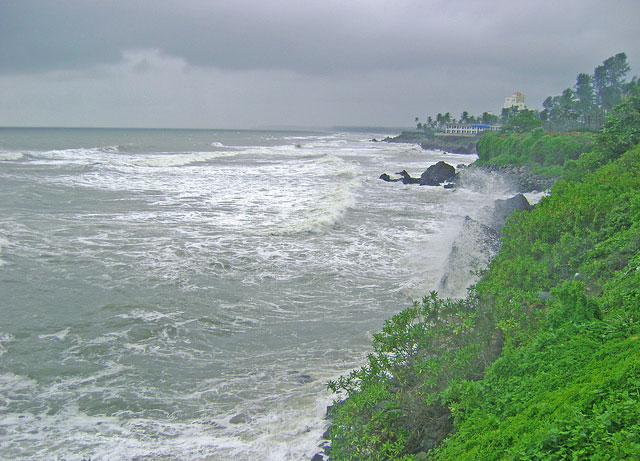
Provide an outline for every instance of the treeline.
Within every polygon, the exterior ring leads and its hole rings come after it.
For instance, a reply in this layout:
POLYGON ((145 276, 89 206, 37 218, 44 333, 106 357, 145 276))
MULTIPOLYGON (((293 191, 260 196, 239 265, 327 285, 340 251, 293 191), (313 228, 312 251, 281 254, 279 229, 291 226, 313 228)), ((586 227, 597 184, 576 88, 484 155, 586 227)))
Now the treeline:
MULTIPOLYGON (((374 336, 373 350, 365 366, 329 385, 347 399, 334 407, 331 428, 331 457, 336 460, 499 459, 640 459, 640 96, 630 95, 611 110, 589 153, 564 162, 563 178, 532 211, 513 214, 505 228, 502 249, 464 300, 443 300, 433 293, 387 321, 382 331, 374 336)), ((529 140, 533 147, 546 135, 538 130, 529 140)))
POLYGON ((633 78, 631 82, 625 82, 625 76, 630 70, 625 53, 620 53, 607 59, 600 65, 595 68, 593 74, 581 73, 576 77, 576 82, 573 88, 566 88, 561 95, 547 97, 543 103, 543 109, 539 114, 540 119, 545 122, 546 128, 558 131, 566 131, 578 128, 599 129, 607 113, 616 105, 620 103, 625 95, 637 91, 640 84, 637 77, 633 78))
POLYGON ((622 52, 608 58, 595 68, 592 74, 581 73, 577 76, 575 86, 566 89, 559 95, 547 97, 542 104, 543 111, 528 109, 520 112, 516 107, 502 109, 500 116, 487 112, 477 116, 472 115, 467 111, 463 111, 458 120, 448 112, 439 113, 434 117, 429 116, 425 121, 415 118, 417 130, 432 134, 440 126, 450 123, 508 124, 514 117, 527 113, 548 131, 567 132, 565 131, 583 130, 597 132, 601 127, 606 116, 613 107, 621 102, 626 95, 640 93, 640 81, 637 76, 627 83, 626 76, 630 70, 626 53, 622 52))
POLYGON ((416 126, 417 130, 434 130, 439 126, 449 123, 473 124, 477 123, 484 124, 495 124, 501 121, 501 118, 494 114, 489 112, 483 112, 483 114, 476 116, 472 115, 467 111, 463 111, 458 119, 452 116, 450 112, 442 113, 438 113, 435 118, 430 116, 423 122, 421 122, 419 117, 415 117, 416 126))

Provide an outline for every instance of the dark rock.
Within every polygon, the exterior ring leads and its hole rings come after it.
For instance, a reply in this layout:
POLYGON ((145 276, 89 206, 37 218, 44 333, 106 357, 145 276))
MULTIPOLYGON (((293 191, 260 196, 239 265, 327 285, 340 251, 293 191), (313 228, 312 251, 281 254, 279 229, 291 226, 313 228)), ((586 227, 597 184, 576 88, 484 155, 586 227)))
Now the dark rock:
POLYGON ((453 189, 455 188, 455 184, 453 183, 448 183, 443 186, 446 189, 453 189))
POLYGON ((466 216, 461 229, 453 244, 445 266, 445 270, 439 284, 438 291, 448 296, 459 296, 463 294, 468 286, 475 279, 478 272, 486 267, 497 252, 500 245, 500 235, 498 231, 467 216, 466 216))
POLYGON ((420 179, 411 177, 406 170, 404 170, 399 173, 396 173, 401 176, 403 185, 404 184, 418 184, 420 183, 420 179))
POLYGON ((329 439, 331 435, 331 431, 329 427, 323 434, 322 437, 324 439, 329 439))
POLYGON ((315 454, 311 459, 311 461, 323 461, 324 459, 324 458, 321 454, 317 453, 319 454, 315 454))
POLYGON ((528 211, 532 209, 532 207, 524 195, 520 194, 515 195, 515 196, 505 200, 496 200, 494 203, 494 210, 489 225, 497 231, 501 231, 505 223, 508 216, 517 210, 522 211, 528 211))
POLYGON ((520 192, 544 191, 550 189, 556 179, 538 175, 530 171, 527 167, 507 165, 503 166, 489 165, 475 166, 474 164, 473 168, 479 168, 485 171, 496 172, 502 175, 515 185, 520 192))
POLYGON ((391 178, 389 174, 385 173, 381 174, 383 175, 380 175, 379 179, 389 182, 396 182, 401 181, 401 178, 391 178))
POLYGON ((477 153, 476 145, 479 138, 475 137, 466 137, 458 136, 460 137, 446 136, 435 136, 434 138, 420 142, 420 146, 426 150, 439 150, 451 153, 472 155, 477 153))
POLYGON ((438 186, 443 182, 452 180, 455 176, 456 172, 454 167, 442 161, 438 161, 435 165, 430 166, 420 177, 419 184, 422 185, 438 186))
POLYGON ((418 143, 422 142, 426 140, 426 135, 424 132, 414 131, 403 131, 400 135, 393 137, 387 137, 383 140, 384 142, 401 143, 418 143))

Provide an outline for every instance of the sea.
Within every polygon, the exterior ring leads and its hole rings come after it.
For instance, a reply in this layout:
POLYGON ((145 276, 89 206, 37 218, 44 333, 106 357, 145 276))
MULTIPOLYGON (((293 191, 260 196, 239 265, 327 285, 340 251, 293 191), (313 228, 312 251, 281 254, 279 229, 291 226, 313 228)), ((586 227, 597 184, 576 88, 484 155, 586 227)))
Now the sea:
POLYGON ((0 459, 101 460, 170 460, 177 459, 238 460, 309 460, 318 450, 327 426, 326 409, 336 397, 325 384, 365 363, 374 333, 382 329, 384 321, 435 289, 445 296, 461 296, 478 272, 465 267, 455 268, 469 282, 449 293, 440 284, 451 249, 466 216, 477 217, 497 199, 512 195, 511 186, 483 172, 462 169, 477 157, 421 149, 418 145, 374 142, 396 132, 335 130, 299 131, 4 128, 0 130, 0 459), (405 170, 415 177, 440 160, 458 167, 464 180, 454 189, 379 181, 380 174, 405 170))

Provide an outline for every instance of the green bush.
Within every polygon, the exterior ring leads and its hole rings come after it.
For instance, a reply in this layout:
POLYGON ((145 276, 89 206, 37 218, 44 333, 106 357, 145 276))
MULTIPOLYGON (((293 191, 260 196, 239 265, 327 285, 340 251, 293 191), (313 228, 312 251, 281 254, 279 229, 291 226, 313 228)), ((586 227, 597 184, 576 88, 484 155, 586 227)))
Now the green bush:
POLYGON ((546 134, 542 128, 536 128, 527 134, 516 133, 508 134, 497 132, 488 133, 479 140, 477 148, 479 157, 478 164, 510 165, 527 165, 535 169, 538 173, 550 176, 556 175, 560 170, 556 167, 563 166, 567 161, 577 159, 581 154, 590 150, 594 134, 577 132, 565 133, 550 133, 546 134))
POLYGON ((330 384, 333 391, 346 393, 347 400, 334 408, 331 432, 333 459, 527 459, 640 459, 640 145, 638 106, 628 101, 617 107, 598 136, 593 152, 575 158, 587 144, 587 137, 552 135, 535 130, 525 135, 488 134, 481 139, 480 158, 486 162, 531 162, 539 157, 560 167, 560 159, 569 159, 551 193, 531 211, 512 214, 505 227, 502 248, 464 300, 442 300, 434 292, 386 322, 382 332, 376 335, 367 365, 330 384))

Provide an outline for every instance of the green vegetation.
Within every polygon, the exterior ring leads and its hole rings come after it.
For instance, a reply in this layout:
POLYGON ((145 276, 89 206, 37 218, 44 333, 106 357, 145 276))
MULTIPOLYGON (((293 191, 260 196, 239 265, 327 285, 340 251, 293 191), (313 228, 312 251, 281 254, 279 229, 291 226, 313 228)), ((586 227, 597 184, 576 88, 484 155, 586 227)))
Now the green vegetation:
POLYGON ((492 133, 482 138, 481 161, 556 166, 564 177, 532 211, 513 214, 505 227, 502 249, 464 300, 442 300, 434 292, 387 321, 382 331, 374 336, 373 350, 365 366, 329 384, 334 391, 345 393, 348 400, 334 407, 331 431, 331 456, 335 459, 443 459, 640 459, 640 96, 632 94, 611 110, 589 153, 590 134, 554 135, 537 128, 528 133, 492 133))
POLYGON ((477 165, 491 164, 496 165, 525 165, 531 167, 534 172, 548 176, 559 176, 562 170, 562 166, 569 160, 575 160, 583 153, 591 150, 593 134, 576 132, 568 133, 546 133, 542 128, 538 127, 527 133, 516 132, 511 134, 504 132, 497 132, 487 133, 478 141, 477 148, 479 159, 477 165))

